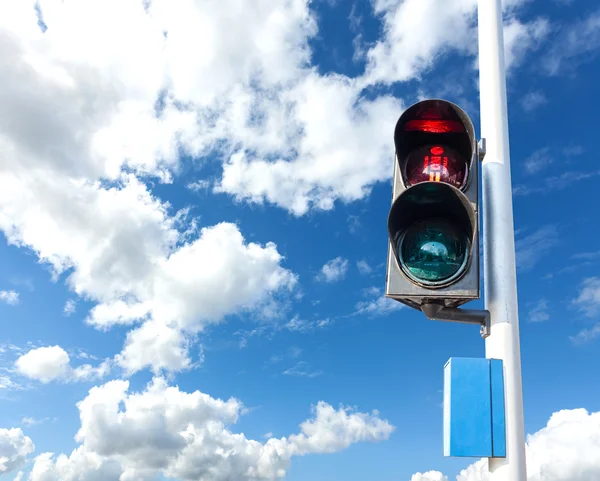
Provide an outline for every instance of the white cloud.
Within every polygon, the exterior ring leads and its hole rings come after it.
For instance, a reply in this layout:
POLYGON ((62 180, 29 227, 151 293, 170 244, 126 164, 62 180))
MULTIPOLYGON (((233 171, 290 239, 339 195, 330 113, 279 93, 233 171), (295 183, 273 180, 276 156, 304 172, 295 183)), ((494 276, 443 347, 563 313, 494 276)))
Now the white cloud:
MULTIPOLYGON (((600 278, 593 277, 584 280, 581 284, 578 297, 571 301, 574 306, 588 317, 595 318, 600 312, 600 278)), ((600 322, 596 322, 595 324, 588 328, 583 329, 570 338, 574 343, 579 344, 589 342, 600 336, 600 322)))
POLYGON ((357 261, 357 267, 361 275, 366 275, 372 272, 372 269, 370 265, 364 260, 361 260, 357 261))
POLYGON ((285 370, 282 374, 290 376, 303 377, 313 378, 322 375, 324 371, 318 370, 312 370, 310 365, 304 361, 299 361, 293 366, 285 370))
POLYGON ((574 144, 563 149, 563 154, 568 157, 578 156, 583 154, 585 153, 585 149, 580 145, 574 144))
MULTIPOLYGON (((449 50, 453 50, 475 56, 477 52, 476 0, 459 0, 449 3, 443 0, 407 0, 400 2, 389 0, 375 0, 374 5, 375 14, 382 16, 384 36, 366 53, 368 61, 366 72, 362 82, 369 84, 380 82, 390 83, 418 78, 424 70, 431 68, 435 59, 449 50)), ((504 1, 505 13, 510 13, 505 22, 505 59, 508 68, 519 63, 523 58, 526 52, 537 47, 540 41, 548 33, 548 22, 540 17, 524 25, 514 15, 514 9, 522 0, 504 1)))
POLYGON ((66 377, 70 360, 67 352, 58 346, 36 348, 19 357, 15 364, 16 368, 22 375, 47 383, 55 379, 66 377))
MULTIPOLYGON (((12 43, 5 53, 7 71, 2 73, 5 98, 3 116, 8 137, 20 149, 27 149, 32 156, 27 159, 29 164, 37 157, 50 155, 55 166, 65 173, 95 178, 99 176, 117 176, 123 162, 141 172, 159 173, 176 165, 180 147, 194 155, 206 154, 217 139, 226 138, 244 118, 244 103, 255 99, 244 97, 247 85, 256 80, 265 86, 283 83, 295 78, 311 57, 306 40, 316 32, 316 24, 305 0, 295 0, 283 3, 266 2, 239 8, 234 0, 210 4, 156 0, 147 5, 133 0, 86 1, 83 5, 40 0, 39 5, 49 30, 42 34, 31 4, 2 5, 0 26, 12 35, 4 40, 12 43), (55 111, 61 111, 61 122, 48 123, 55 111), (155 115, 156 100, 160 97, 164 107, 155 115), (215 119, 215 114, 224 114, 227 118, 215 119), (105 37, 107 28, 112 32, 110 38, 105 37)), ((261 139, 267 143, 281 140, 261 139)))
POLYGON ((349 216, 348 217, 348 225, 349 231, 353 234, 355 234, 359 232, 362 226, 360 219, 360 217, 355 215, 351 215, 349 216))
POLYGON ((390 0, 375 0, 374 5, 375 14, 382 16, 384 27, 384 38, 367 52, 368 64, 364 82, 371 83, 379 81, 387 82, 406 81, 418 76, 421 71, 430 68, 436 55, 443 49, 452 48, 467 52, 475 39, 474 20, 476 2, 472 0, 458 0, 450 4, 441 0, 408 0, 400 3, 390 0))
POLYGON ((385 296, 381 289, 374 287, 364 290, 364 294, 369 298, 364 301, 359 301, 356 305, 356 310, 354 314, 355 315, 383 316, 399 310, 405 307, 404 305, 392 299, 385 297, 385 296))
POLYGON ((440 472, 436 471, 430 471, 423 473, 417 473, 412 476, 410 481, 448 481, 448 478, 440 472))
POLYGON ((0 475, 11 472, 18 469, 24 465, 28 455, 34 451, 35 447, 31 439, 23 433, 20 428, 16 428, 8 429, 0 428, 0 475))
POLYGON ((283 324, 282 328, 293 332, 312 332, 317 329, 323 328, 329 326, 333 321, 327 318, 325 319, 310 320, 302 319, 297 315, 290 320, 284 324, 283 324))
POLYGON ((387 439, 395 429, 386 421, 381 419, 377 410, 370 413, 353 412, 350 408, 341 407, 337 410, 321 400, 313 409, 313 417, 300 425, 301 434, 289 436, 289 442, 294 453, 300 455, 312 453, 332 453, 346 448, 353 444, 360 442, 374 442, 387 439))
POLYGON ((585 15, 585 18, 566 26, 560 28, 552 46, 543 57, 544 61, 544 66, 548 74, 553 75, 557 75, 567 69, 572 70, 574 66, 592 58, 596 55, 600 44, 600 10, 585 15))
MULTIPOLYGON (((61 454, 54 458, 54 453, 49 452, 40 454, 36 457, 31 471, 28 477, 28 481, 133 481, 133 479, 122 476, 123 471, 118 462, 114 461, 108 460, 94 453, 85 450, 85 448, 79 447, 72 452, 70 456, 61 454)), ((145 481, 143 477, 139 476, 138 481, 145 481)))
POLYGON ((151 173, 168 180, 171 170, 176 171, 180 151, 199 158, 216 148, 226 155, 239 149, 260 160, 249 165, 241 153, 227 160, 220 189, 242 198, 259 201, 266 199, 301 214, 311 205, 329 209, 335 199, 352 200, 363 198, 373 183, 390 177, 383 161, 391 151, 380 127, 397 115, 400 103, 391 97, 370 101, 360 98, 360 92, 347 77, 321 77, 310 70, 308 39, 316 33, 316 23, 306 1, 264 2, 242 8, 233 0, 211 4, 153 1, 145 12, 141 2, 102 2, 87 2, 84 7, 45 1, 39 2, 48 29, 42 37, 32 8, 4 7, 5 26, 15 36, 8 65, 22 65, 21 70, 9 69, 3 75, 7 102, 5 109, 8 148, 25 167, 40 166, 47 155, 52 158, 43 165, 66 175, 94 180, 101 177, 118 178, 124 163, 139 173, 151 173), (286 158, 296 151, 297 161, 273 163, 265 159, 286 158), (63 120, 45 128, 59 109, 63 120), (262 177, 254 176, 262 161, 268 162, 262 177), (340 111, 335 122, 329 118, 332 111, 340 111), (105 38, 107 27, 112 32, 110 41, 105 38), (157 99, 162 106, 156 115, 157 99), (248 170, 234 171, 243 165, 248 170), (203 45, 201 52, 193 45, 203 45))
MULTIPOLYGON (((598 434, 600 430, 600 412, 590 413, 584 409, 575 409, 558 411, 551 416, 546 426, 534 434, 527 436, 527 444, 526 448, 528 481, 587 481, 600 479, 600 438, 598 434)), ((489 481, 490 477, 486 457, 467 467, 456 477, 457 481, 489 481)), ((431 477, 415 478, 420 481, 444 481, 448 479, 437 472, 432 472, 431 477)))
POLYGON ((301 318, 298 314, 290 319, 282 322, 276 319, 275 320, 267 319, 267 322, 263 322, 256 327, 248 330, 238 330, 233 334, 240 337, 239 346, 242 348, 246 347, 250 338, 264 336, 270 338, 275 332, 287 331, 305 334, 309 333, 313 333, 318 329, 322 329, 331 326, 335 321, 335 319, 327 318, 316 319, 310 320, 301 318))
POLYGON ((15 363, 15 367, 20 374, 29 378, 45 383, 57 380, 68 382, 71 381, 86 381, 101 378, 108 374, 110 370, 110 364, 107 360, 96 367, 86 364, 73 368, 70 364, 70 358, 67 352, 59 346, 55 346, 35 348, 20 356, 15 363))
POLYGON ((63 311, 66 316, 69 316, 75 312, 76 308, 76 300, 72 299, 68 299, 65 304, 63 311))
POLYGON ((39 424, 40 424, 44 421, 30 417, 23 417, 20 422, 22 424, 26 426, 33 426, 39 424))
POLYGON ((287 351, 287 355, 291 358, 296 358, 300 356, 302 354, 303 350, 300 348, 296 346, 291 346, 287 351))
POLYGON ((192 341, 180 330, 156 321, 150 321, 145 323, 140 327, 129 332, 122 352, 116 356, 116 361, 130 374, 149 366, 156 372, 162 369, 173 371, 185 370, 193 366, 189 356, 189 348, 192 341))
POLYGON ((8 390, 15 389, 20 389, 21 387, 19 384, 14 381, 9 377, 4 375, 0 375, 0 391, 4 389, 8 390))
POLYGON ((579 331, 576 335, 570 336, 570 340, 576 344, 582 344, 590 342, 600 336, 600 323, 596 323, 596 324, 589 328, 583 329, 579 331))
POLYGON ((200 191, 205 191, 209 189, 212 183, 208 180, 197 180, 199 181, 188 183, 187 188, 193 191, 199 192, 200 191))
POLYGON ((346 408, 335 409, 322 401, 313 410, 314 417, 300 424, 300 433, 284 438, 271 438, 264 443, 248 439, 242 434, 234 434, 225 425, 235 424, 244 410, 241 402, 233 398, 226 401, 215 399, 198 391, 187 393, 169 385, 161 378, 155 378, 142 393, 129 392, 129 383, 125 381, 113 381, 91 389, 88 396, 78 404, 82 424, 75 438, 81 445, 69 456, 46 453, 36 458, 29 481, 74 481, 79 479, 105 481, 148 479, 159 474, 183 480, 209 481, 246 480, 274 480, 284 476, 293 456, 314 453, 329 453, 338 451, 358 442, 373 442, 387 439, 394 429, 387 421, 382 420, 376 411, 370 414, 355 412, 346 408))
POLYGON ((559 175, 551 176, 540 180, 536 180, 535 184, 526 185, 524 184, 516 185, 513 189, 513 195, 517 196, 528 195, 535 193, 548 193, 557 190, 561 190, 571 187, 576 183, 588 179, 600 176, 600 169, 598 170, 572 171, 566 171, 559 175))
MULTIPOLYGON (((278 265, 282 259, 273 244, 247 244, 235 226, 222 224, 205 229, 198 239, 189 241, 190 231, 178 232, 180 216, 170 216, 170 206, 153 197, 139 175, 152 174, 166 182, 177 169, 181 153, 202 157, 218 145, 247 145, 261 152, 279 149, 287 143, 276 125, 287 126, 285 111, 279 119, 268 119, 262 128, 248 117, 256 111, 253 84, 265 88, 288 83, 299 75, 311 56, 306 41, 317 29, 305 0, 294 0, 281 5, 270 2, 240 8, 236 1, 207 4, 153 1, 146 11, 142 2, 131 0, 67 4, 43 1, 38 2, 48 29, 42 36, 33 7, 27 3, 0 4, 0 47, 7 62, 2 63, 0 94, 4 107, 0 116, 0 144, 8 160, 0 169, 0 227, 11 244, 31 248, 56 276, 68 271, 68 284, 77 294, 98 303, 87 320, 100 328, 154 319, 145 332, 176 330, 171 339, 182 339, 209 324, 241 310, 260 309, 273 293, 292 287, 296 277, 278 265), (124 175, 124 166, 134 172, 124 175), (192 45, 204 45, 200 52, 192 45)), ((136 330, 128 338, 127 350, 120 358, 128 370, 153 362, 130 351, 145 331, 136 330)), ((164 356, 154 369, 165 367, 164 356)), ((188 361, 183 358, 178 368, 186 367, 188 361)))
POLYGON ((331 260, 324 264, 320 272, 317 276, 317 280, 330 283, 338 281, 343 279, 347 273, 348 267, 348 260, 341 257, 336 258, 331 260))
MULTIPOLYGON (((389 2, 377 2, 375 6, 377 14, 385 11, 386 33, 388 39, 371 50, 369 66, 366 76, 358 81, 339 75, 320 76, 308 70, 302 72, 292 84, 284 89, 276 88, 252 104, 252 94, 244 92, 241 98, 250 98, 240 105, 239 119, 249 118, 249 105, 260 112, 259 118, 264 119, 259 133, 239 121, 234 130, 223 127, 231 140, 237 139, 241 145, 224 163, 222 180, 215 185, 215 191, 233 194, 237 199, 257 203, 269 202, 280 206, 297 215, 303 215, 310 209, 331 209, 337 199, 348 202, 364 198, 374 184, 390 178, 388 163, 392 153, 385 125, 393 124, 402 110, 402 104, 394 98, 381 96, 373 101, 361 96, 363 86, 382 79, 399 80, 410 78, 428 65, 442 47, 457 41, 462 47, 471 46, 475 31, 469 26, 476 2, 469 0, 460 2, 452 8, 441 8, 438 1, 411 1, 400 3, 396 11, 389 2), (442 18, 440 28, 431 28, 428 12, 436 11, 436 18, 442 18), (258 143, 258 139, 276 139, 282 142, 271 141, 258 143), (398 42, 393 32, 398 32, 404 42, 398 42), (437 14, 448 11, 448 18, 437 14), (426 30, 420 25, 428 22, 426 30), (441 28, 447 24, 452 28, 441 28)), ((528 39, 541 30, 538 26, 524 25, 514 21, 512 25, 514 57, 533 44, 528 39)))
POLYGON ((480 459, 463 470, 460 473, 457 477, 457 481, 490 481, 489 477, 490 478, 487 459, 480 459))
POLYGON ((254 148, 247 142, 245 150, 236 151, 223 165, 223 177, 214 190, 231 194, 238 199, 256 203, 267 201, 284 208, 296 215, 303 215, 310 209, 330 210, 336 200, 350 202, 364 198, 375 183, 390 178, 389 160, 393 155, 393 148, 386 126, 393 125, 402 110, 401 101, 389 96, 381 96, 371 101, 361 95, 361 88, 356 81, 339 75, 320 76, 310 71, 300 78, 295 85, 265 107, 264 118, 282 120, 289 133, 281 132, 277 136, 286 140, 286 150, 267 151, 254 148), (276 118, 282 111, 291 113, 284 119, 276 118), (287 152, 292 146, 297 155, 287 152))
POLYGON ((550 316, 548 312, 548 303, 546 299, 540 299, 530 310, 528 314, 528 320, 531 322, 543 322, 549 320, 550 316))
MULTIPOLYGON (((152 317, 155 323, 144 328, 147 334, 154 326, 160 331, 176 329, 195 331, 210 323, 218 322, 226 315, 242 310, 258 308, 277 292, 293 288, 297 279, 291 272, 281 267, 282 257, 271 242, 263 246, 246 242, 236 226, 225 223, 201 230, 199 237, 188 243, 174 228, 174 218, 167 217, 167 206, 151 196, 146 187, 130 175, 120 188, 105 189, 95 184, 76 184, 60 179, 41 178, 25 187, 15 177, 8 181, 0 196, 0 210, 2 205, 2 195, 6 195, 6 205, 19 206, 9 217, 0 216, 0 223, 11 243, 31 246, 42 260, 51 265, 56 273, 72 269, 67 281, 74 291, 98 302, 88 317, 88 322, 99 328, 107 328, 115 324, 131 324, 152 317), (38 198, 45 199, 42 204, 33 203, 27 193, 33 185, 38 198), (200 266, 192 270, 188 266, 200 266)), ((127 339, 133 343, 142 335, 137 331, 127 339)), ((146 365, 135 362, 126 369, 146 365)), ((173 336, 183 340, 184 335, 178 332, 173 336)), ((125 362, 132 357, 128 355, 119 358, 125 362)), ((158 362, 155 368, 168 367, 158 362)))
POLYGON ((525 271, 532 269, 539 261, 559 243, 557 228, 553 225, 546 225, 527 235, 518 237, 515 241, 516 257, 516 265, 518 270, 525 271))
POLYGON ((545 95, 540 92, 532 91, 523 96, 521 100, 521 105, 524 111, 529 112, 533 111, 542 105, 546 104, 548 101, 545 95))
POLYGON ((504 24, 505 62, 507 69, 519 65, 524 59, 526 54, 531 50, 535 50, 548 35, 550 31, 550 24, 545 18, 538 18, 528 23, 523 23, 513 17, 504 24))
POLYGON ((596 277, 592 277, 584 280, 581 285, 579 296, 573 300, 573 304, 589 317, 595 317, 600 311, 600 278, 596 277))
MULTIPOLYGON (((73 293, 96 304, 86 320, 101 330, 119 324, 134 326, 116 360, 129 373, 145 368, 176 370, 190 367, 189 346, 201 330, 238 312, 278 312, 276 299, 295 287, 297 277, 282 266, 283 258, 273 243, 249 244, 235 225, 225 223, 203 229, 196 238, 195 222, 154 196, 145 182, 149 176, 166 183, 181 171, 180 160, 192 157, 223 162, 223 174, 215 189, 252 202, 272 202, 300 216, 310 209, 331 209, 336 200, 348 202, 364 198, 376 182, 388 180, 392 146, 386 126, 393 123, 402 109, 402 102, 390 96, 367 99, 358 81, 339 75, 320 76, 310 65, 309 39, 317 33, 317 25, 307 0, 247 3, 230 0, 213 3, 122 0, 59 2, 40 0, 38 5, 48 29, 42 34, 34 8, 28 2, 0 2, 0 78, 0 147, 7 159, 0 167, 0 229, 11 244, 32 250, 57 279, 63 274, 73 293)), ((464 0, 459 3, 459 17, 473 9, 464 0)), ((418 29, 406 32, 417 35, 408 45, 422 41, 418 29)), ((88 376, 89 371, 73 369, 73 375, 88 376)), ((390 6, 378 1, 379 13, 390 6)), ((435 45, 424 53, 435 54, 435 45)))
POLYGON ((530 174, 534 174, 538 172, 546 167, 553 162, 553 158, 549 155, 550 151, 549 147, 545 147, 536 151, 527 158, 524 163, 525 170, 530 174))
POLYGON ((13 290, 8 291, 4 290, 3 290, 1 291, 0 292, 0 301, 5 302, 10 305, 17 305, 19 302, 19 293, 13 290))

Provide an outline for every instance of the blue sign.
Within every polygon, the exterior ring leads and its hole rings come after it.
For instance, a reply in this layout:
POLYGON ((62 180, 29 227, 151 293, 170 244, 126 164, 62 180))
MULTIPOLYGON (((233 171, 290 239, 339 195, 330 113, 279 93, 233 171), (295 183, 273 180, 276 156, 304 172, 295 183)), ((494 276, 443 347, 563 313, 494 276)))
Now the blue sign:
POLYGON ((461 457, 506 457, 505 415, 503 367, 502 360, 471 358, 451 358, 444 367, 444 456, 461 457))

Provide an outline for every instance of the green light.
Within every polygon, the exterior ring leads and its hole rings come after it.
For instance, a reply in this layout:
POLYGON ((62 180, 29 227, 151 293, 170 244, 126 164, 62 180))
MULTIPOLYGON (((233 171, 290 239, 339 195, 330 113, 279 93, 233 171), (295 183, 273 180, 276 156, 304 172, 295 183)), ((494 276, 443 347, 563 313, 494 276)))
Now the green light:
POLYGON ((423 283, 433 285, 448 281, 461 274, 467 259, 467 255, 470 245, 469 238, 450 223, 442 219, 428 219, 410 226, 404 235, 399 238, 397 248, 401 263, 408 272, 410 276, 423 283))

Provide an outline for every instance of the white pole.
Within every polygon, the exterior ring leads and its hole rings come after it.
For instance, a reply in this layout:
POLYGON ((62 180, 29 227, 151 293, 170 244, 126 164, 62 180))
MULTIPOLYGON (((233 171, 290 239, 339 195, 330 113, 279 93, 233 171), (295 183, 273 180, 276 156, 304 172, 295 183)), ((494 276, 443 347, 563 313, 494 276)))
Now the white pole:
POLYGON ((486 358, 503 359, 505 388, 506 436, 506 458, 489 458, 490 481, 526 481, 525 441, 517 296, 513 214, 510 163, 502 14, 502 0, 478 0, 478 18, 481 130, 482 138, 486 138, 486 153, 482 168, 482 176, 485 288, 485 308, 491 312, 491 334, 486 340, 486 358))

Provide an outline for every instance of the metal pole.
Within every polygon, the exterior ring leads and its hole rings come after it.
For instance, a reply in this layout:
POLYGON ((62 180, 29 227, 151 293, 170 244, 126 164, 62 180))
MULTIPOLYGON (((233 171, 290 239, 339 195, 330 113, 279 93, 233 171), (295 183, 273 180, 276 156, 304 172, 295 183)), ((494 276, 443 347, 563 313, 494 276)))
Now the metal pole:
POLYGON ((491 312, 491 334, 486 340, 486 358, 503 359, 505 386, 506 440, 506 458, 489 458, 490 481, 526 481, 525 441, 516 277, 516 271, 508 125, 502 13, 502 0, 478 0, 478 20, 481 128, 482 138, 486 138, 486 152, 482 168, 484 254, 485 308, 491 312))

